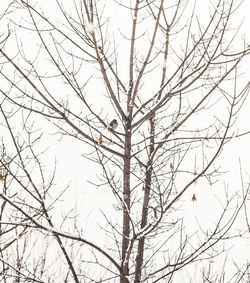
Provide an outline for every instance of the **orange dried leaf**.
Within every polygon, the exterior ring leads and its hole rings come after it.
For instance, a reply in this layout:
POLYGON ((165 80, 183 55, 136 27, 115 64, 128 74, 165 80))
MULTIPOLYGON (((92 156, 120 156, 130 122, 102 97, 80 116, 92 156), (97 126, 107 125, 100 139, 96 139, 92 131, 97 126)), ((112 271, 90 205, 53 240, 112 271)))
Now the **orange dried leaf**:
POLYGON ((170 163, 170 167, 171 171, 174 171, 174 168, 172 163, 170 163))
POLYGON ((192 201, 195 202, 193 201, 197 201, 197 199, 195 193, 194 193, 192 197, 192 201))
POLYGON ((98 145, 101 146, 102 146, 103 142, 102 135, 101 133, 98 140, 98 145))

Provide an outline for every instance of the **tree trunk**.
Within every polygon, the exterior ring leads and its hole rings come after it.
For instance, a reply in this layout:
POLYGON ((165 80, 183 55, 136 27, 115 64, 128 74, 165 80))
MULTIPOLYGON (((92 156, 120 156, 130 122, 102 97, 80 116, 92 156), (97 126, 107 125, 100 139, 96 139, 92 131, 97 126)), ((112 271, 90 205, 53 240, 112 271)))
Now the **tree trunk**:
MULTIPOLYGON (((143 205, 142 210, 141 225, 141 229, 142 229, 147 225, 148 213, 148 208, 150 197, 150 193, 152 178, 152 159, 150 162, 150 157, 154 150, 154 116, 153 116, 149 119, 150 123, 150 150, 149 161, 147 165, 147 168, 145 180, 145 189, 143 205)), ((139 240, 136 260, 135 281, 136 283, 141 281, 141 273, 142 269, 145 246, 145 237, 141 237, 139 240)))
POLYGON ((125 283, 129 281, 124 277, 129 274, 128 262, 126 262, 126 254, 129 243, 130 227, 130 221, 129 217, 130 207, 130 173, 131 151, 131 134, 130 130, 131 124, 129 120, 127 120, 125 132, 125 155, 124 159, 123 188, 123 199, 124 203, 123 210, 123 226, 122 247, 122 265, 123 273, 120 282, 125 283))

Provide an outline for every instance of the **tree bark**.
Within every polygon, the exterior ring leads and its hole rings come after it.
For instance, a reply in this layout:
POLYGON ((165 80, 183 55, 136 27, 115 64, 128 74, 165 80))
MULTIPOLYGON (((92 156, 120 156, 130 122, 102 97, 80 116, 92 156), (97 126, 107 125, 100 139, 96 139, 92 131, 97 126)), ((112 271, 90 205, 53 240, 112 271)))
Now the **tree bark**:
POLYGON ((123 274, 122 274, 120 282, 123 283, 128 283, 128 279, 124 276, 127 276, 129 271, 128 262, 126 262, 126 254, 128 247, 129 243, 130 227, 130 220, 129 216, 130 208, 130 174, 131 152, 131 123, 129 119, 126 121, 125 132, 125 147, 124 162, 123 185, 123 199, 124 203, 123 210, 123 224, 122 247, 122 266, 123 274))
MULTIPOLYGON (((141 225, 141 229, 142 229, 147 225, 148 213, 148 207, 150 198, 150 194, 152 179, 152 165, 151 154, 153 153, 154 149, 154 136, 155 132, 154 127, 154 116, 151 116, 149 120, 150 122, 150 151, 149 160, 147 166, 146 174, 145 179, 145 189, 143 205, 142 210, 141 225)), ((138 245, 138 249, 136 259, 135 280, 136 283, 141 281, 142 269, 144 255, 145 245, 145 237, 140 237, 138 245)))

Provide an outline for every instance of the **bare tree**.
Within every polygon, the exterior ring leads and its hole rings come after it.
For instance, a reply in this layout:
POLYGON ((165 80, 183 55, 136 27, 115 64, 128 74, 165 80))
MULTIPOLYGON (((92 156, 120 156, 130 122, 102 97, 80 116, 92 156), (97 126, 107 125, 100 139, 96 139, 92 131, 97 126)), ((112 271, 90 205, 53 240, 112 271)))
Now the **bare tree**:
MULTIPOLYGON (((202 2, 202 8, 208 12, 201 15, 194 1, 177 0, 173 1, 158 0, 112 1, 83 0, 79 1, 51 1, 40 6, 29 1, 16 0, 11 3, 2 14, 1 21, 8 24, 1 35, 1 87, 1 129, 2 133, 1 170, 1 237, 7 241, 5 247, 1 249, 2 275, 6 283, 10 269, 20 282, 188 282, 188 277, 178 281, 178 276, 184 271, 193 272, 197 264, 202 265, 201 273, 189 277, 192 282, 249 282, 249 262, 242 266, 236 265, 234 276, 230 279, 224 272, 224 266, 215 270, 212 261, 228 253, 226 243, 233 238, 243 238, 249 231, 247 208, 248 189, 242 176, 239 193, 229 194, 226 189, 219 211, 213 212, 218 219, 211 225, 197 221, 193 230, 187 227, 186 216, 189 212, 185 207, 187 193, 192 191, 189 203, 199 201, 199 190, 209 190, 222 175, 223 171, 216 162, 226 143, 247 133, 238 131, 236 120, 249 91, 249 82, 240 76, 245 57, 249 54, 250 48, 244 41, 238 39, 239 29, 230 23, 237 10, 238 1, 217 0, 209 4, 202 2), (68 191, 73 195, 73 188, 69 184, 60 189, 56 177, 56 167, 45 163, 48 133, 53 133, 57 143, 69 138, 82 147, 85 160, 94 162, 99 170, 98 178, 90 180, 93 186, 113 194, 108 203, 101 207, 103 218, 95 221, 101 225, 100 237, 105 236, 105 244, 92 241, 91 235, 82 230, 80 213, 65 200, 60 218, 56 212, 64 194, 68 191), (9 251, 18 245, 20 239, 25 240, 29 256, 17 246, 15 260, 9 256, 9 251), (42 243, 47 248, 41 251, 31 245, 32 241, 42 243), (246 219, 238 230, 233 229, 239 217, 246 219)), ((68 146, 64 151, 72 151, 68 146)))

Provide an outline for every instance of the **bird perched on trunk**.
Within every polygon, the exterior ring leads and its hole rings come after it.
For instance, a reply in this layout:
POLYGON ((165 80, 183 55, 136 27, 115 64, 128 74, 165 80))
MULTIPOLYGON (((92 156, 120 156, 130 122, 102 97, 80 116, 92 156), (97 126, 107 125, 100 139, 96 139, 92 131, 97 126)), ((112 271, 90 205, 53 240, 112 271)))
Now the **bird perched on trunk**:
POLYGON ((109 124, 107 128, 109 129, 107 130, 115 130, 117 128, 118 124, 117 120, 115 119, 113 119, 109 124))

